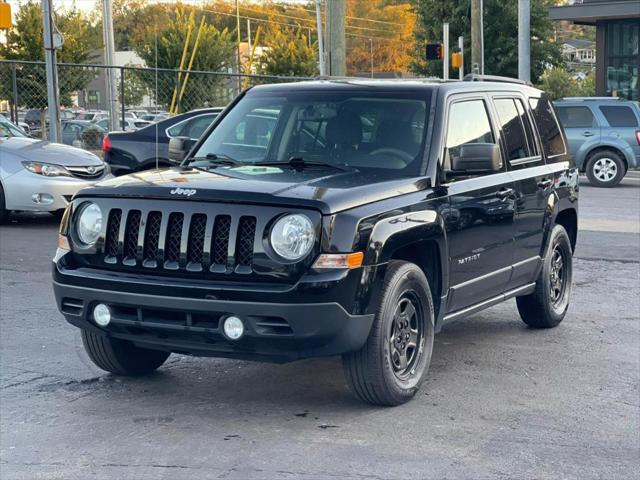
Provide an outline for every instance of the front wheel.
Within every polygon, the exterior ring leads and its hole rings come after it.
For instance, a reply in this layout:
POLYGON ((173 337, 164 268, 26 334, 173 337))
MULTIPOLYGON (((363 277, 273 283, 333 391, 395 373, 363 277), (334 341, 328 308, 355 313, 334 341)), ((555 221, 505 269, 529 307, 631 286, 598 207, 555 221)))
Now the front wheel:
POLYGON ((358 351, 343 355, 343 364, 347 383, 355 395, 363 401, 375 405, 394 406, 407 402, 416 394, 427 372, 431 358, 434 336, 434 311, 431 293, 427 279, 421 269, 414 264, 407 262, 393 261, 389 263, 385 278, 380 302, 370 334, 364 347, 358 351))
POLYGON ((565 229, 560 225, 555 225, 550 233, 549 245, 543 263, 543 267, 532 294, 516 298, 518 311, 523 321, 532 328, 551 328, 557 326, 565 316, 569 305, 572 277, 572 251, 569 237, 565 229))
POLYGON ((82 339, 85 350, 94 364, 103 370, 120 376, 135 376, 144 375, 152 372, 161 366, 169 356, 171 352, 141 348, 128 341, 109 337, 88 331, 82 329, 82 339))
POLYGON ((9 217, 9 213, 10 212, 5 209, 6 206, 4 192, 3 188, 0 184, 0 224, 4 223, 9 217))

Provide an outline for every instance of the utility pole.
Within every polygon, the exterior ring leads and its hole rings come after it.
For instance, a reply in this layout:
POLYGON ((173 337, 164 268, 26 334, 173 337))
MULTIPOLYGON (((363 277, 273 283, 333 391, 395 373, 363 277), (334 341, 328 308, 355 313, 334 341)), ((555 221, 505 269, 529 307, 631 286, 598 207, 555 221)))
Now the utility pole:
POLYGON ((328 0, 327 36, 329 45, 329 76, 346 76, 346 50, 345 27, 346 4, 344 0, 328 0))
MULTIPOLYGON (((112 18, 112 9, 111 0, 103 0, 103 40, 105 51, 105 62, 110 67, 115 66, 114 52, 115 48, 114 43, 114 38, 112 18)), ((111 130, 120 130, 120 122, 118 122, 118 110, 116 89, 115 68, 107 68, 106 74, 107 84, 107 103, 109 114, 109 122, 111 130)))
POLYGON ((237 76, 238 82, 238 95, 242 90, 242 84, 241 69, 242 65, 241 58, 241 52, 240 48, 241 44, 240 19, 239 1, 235 0, 236 12, 236 18, 237 40, 237 68, 238 78, 237 76))
POLYGON ((316 17, 318 37, 318 57, 319 71, 321 76, 325 76, 325 70, 324 47, 323 30, 322 26, 321 11, 321 0, 316 0, 316 17))
POLYGON ((370 60, 371 78, 375 77, 374 76, 374 65, 373 46, 373 39, 371 38, 369 38, 370 50, 370 60))
POLYGON ((530 58, 530 0, 519 0, 518 5, 518 76, 520 80, 530 81, 531 77, 530 58))
POLYGON ((482 74, 484 70, 483 63, 483 41, 482 34, 483 30, 482 25, 482 0, 471 0, 471 73, 482 74))
MULTIPOLYGON (((61 142, 61 137, 59 115, 59 97, 57 67, 56 51, 62 44, 62 40, 60 35, 54 27, 52 15, 53 11, 52 4, 52 0, 42 0, 42 6, 44 34, 44 43, 46 67, 48 106, 49 128, 49 140, 53 142, 61 142)), ((44 121, 42 127, 43 132, 47 129, 44 121)))
POLYGON ((445 81, 449 80, 449 66, 450 56, 449 49, 449 23, 445 22, 443 25, 443 41, 444 45, 443 66, 443 78, 445 81))
POLYGON ((464 76, 464 37, 459 35, 458 40, 458 46, 461 56, 461 65, 459 69, 459 80, 463 80, 464 76))

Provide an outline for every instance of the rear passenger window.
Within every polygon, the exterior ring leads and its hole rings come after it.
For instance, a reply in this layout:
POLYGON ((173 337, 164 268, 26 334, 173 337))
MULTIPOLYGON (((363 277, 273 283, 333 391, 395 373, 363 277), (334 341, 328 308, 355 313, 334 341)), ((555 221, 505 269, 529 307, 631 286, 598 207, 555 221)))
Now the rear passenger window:
POLYGON ((461 146, 472 143, 496 143, 493 135, 488 114, 483 100, 471 100, 453 103, 450 107, 446 139, 446 148, 444 158, 444 170, 451 171, 451 159, 459 155, 461 146))
POLYGON ((599 108, 605 117, 608 123, 612 127, 638 127, 638 121, 631 108, 624 106, 600 106, 599 108))
POLYGON ((530 98, 529 101, 536 124, 542 145, 547 158, 566 154, 566 149, 561 130, 550 102, 546 96, 539 98, 530 98))
POLYGON ((592 128, 597 127, 597 124, 594 115, 588 107, 558 107, 557 109, 560 120, 564 128, 592 128))
POLYGON ((519 111, 513 98, 506 98, 504 99, 497 99, 493 101, 495 105, 502 130, 507 153, 508 161, 516 160, 533 156, 533 153, 528 143, 525 132, 523 120, 526 121, 523 111, 519 111))

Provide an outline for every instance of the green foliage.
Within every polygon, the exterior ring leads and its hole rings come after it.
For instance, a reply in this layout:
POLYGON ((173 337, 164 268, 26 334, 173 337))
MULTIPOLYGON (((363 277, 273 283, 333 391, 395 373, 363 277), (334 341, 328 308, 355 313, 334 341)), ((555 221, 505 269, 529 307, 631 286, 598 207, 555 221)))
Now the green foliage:
POLYGON ((299 76, 308 77, 317 75, 318 71, 317 58, 317 44, 308 45, 308 37, 299 30, 296 31, 275 29, 274 31, 267 35, 267 50, 262 54, 258 60, 259 68, 260 73, 279 76, 299 76))
MULTIPOLYGON (((175 10, 175 21, 161 28, 152 23, 145 27, 142 43, 135 46, 134 51, 151 67, 156 66, 156 29, 157 27, 157 68, 179 69, 188 29, 192 28, 187 59, 187 64, 194 47, 201 19, 181 8, 175 10)), ((200 37, 197 50, 191 70, 220 72, 232 67, 235 56, 235 46, 232 35, 227 29, 221 31, 205 22, 200 37)), ((220 91, 224 81, 220 76, 190 74, 181 104, 182 110, 189 110, 196 106, 217 105, 223 97, 220 91)), ((158 77, 157 102, 169 107, 177 81, 176 76, 163 74, 158 77)), ((151 90, 155 90, 155 76, 146 75, 141 78, 151 90)))
MULTIPOLYGON (((13 28, 6 33, 6 42, 0 45, 0 59, 44 61, 43 24, 40 2, 30 1, 21 5, 16 14, 13 28)), ((102 45, 100 32, 82 12, 74 8, 57 12, 56 17, 57 26, 64 39, 64 44, 57 54, 58 63, 89 63, 95 59, 95 53, 102 45)), ((40 65, 24 65, 17 68, 16 72, 19 95, 19 106, 42 108, 47 102, 45 68, 40 65)), ((64 75, 64 66, 59 71, 59 87, 61 104, 67 106, 71 105, 71 97, 75 92, 84 88, 98 73, 90 69, 80 70, 76 69, 73 75, 64 75)), ((11 98, 11 83, 0 84, 0 98, 11 98)))
POLYGON ((546 71, 542 76, 539 88, 543 90, 554 100, 564 97, 577 96, 595 96, 595 75, 590 75, 584 80, 575 80, 572 75, 563 68, 558 67, 546 71))
POLYGON ((118 103, 124 103, 126 107, 134 107, 143 103, 144 96, 148 94, 149 90, 146 83, 145 83, 141 74, 135 70, 123 70, 123 74, 125 75, 124 84, 124 92, 118 87, 118 103))
MULTIPOLYGON (((442 76, 442 61, 425 62, 424 57, 424 50, 427 42, 437 42, 442 40, 442 24, 447 20, 450 24, 451 46, 461 34, 465 38, 465 71, 470 72, 471 65, 470 22, 470 2, 455 0, 417 0, 418 25, 416 29, 417 50, 420 58, 414 62, 412 68, 417 73, 435 76, 442 76)), ((517 43, 518 39, 517 10, 517 0, 484 0, 484 30, 485 74, 517 77, 518 72, 517 43)), ((553 36, 553 24, 548 15, 548 7, 553 4, 553 0, 531 0, 531 71, 532 81, 538 82, 546 67, 561 64, 560 46, 550 40, 553 36)))

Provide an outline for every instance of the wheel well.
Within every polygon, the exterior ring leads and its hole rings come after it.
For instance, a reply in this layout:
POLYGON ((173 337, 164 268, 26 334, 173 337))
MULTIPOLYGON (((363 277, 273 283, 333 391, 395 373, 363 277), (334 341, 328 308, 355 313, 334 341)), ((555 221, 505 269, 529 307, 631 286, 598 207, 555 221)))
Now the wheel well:
POLYGON ((578 227, 577 220, 577 215, 575 209, 567 209, 558 213, 556 220, 556 224, 562 225, 568 233, 570 239, 572 251, 575 251, 577 236, 578 227))
POLYGON ((392 260, 404 260, 416 264, 423 272, 428 279, 434 305, 434 314, 437 319, 440 308, 440 301, 442 293, 442 272, 440 260, 440 253, 438 244, 432 240, 426 240, 409 244, 394 251, 390 258, 392 260))
MULTIPOLYGON (((138 171, 150 169, 155 168, 156 164, 156 159, 154 158, 144 162, 140 165, 136 171, 138 171)), ((157 161, 158 168, 159 167, 165 167, 172 166, 172 162, 169 160, 161 158, 160 157, 157 161)))
POLYGON ((615 147, 611 146, 602 146, 595 148, 588 153, 586 157, 586 161, 584 163, 584 170, 586 171, 587 162, 588 163, 592 156, 600 152, 611 151, 615 153, 620 157, 623 162, 625 166, 625 171, 628 170, 628 163, 625 154, 619 149, 615 147))

